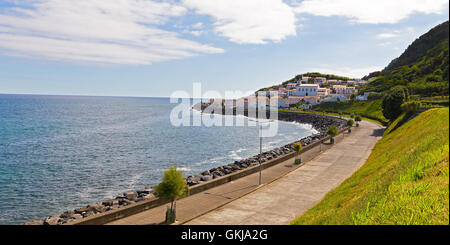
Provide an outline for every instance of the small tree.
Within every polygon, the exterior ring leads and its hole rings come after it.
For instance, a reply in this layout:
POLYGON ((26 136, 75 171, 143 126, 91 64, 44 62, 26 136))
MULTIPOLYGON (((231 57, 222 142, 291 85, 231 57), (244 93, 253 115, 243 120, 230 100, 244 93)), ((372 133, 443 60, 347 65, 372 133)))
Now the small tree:
POLYGON ((394 121, 397 117, 401 115, 402 111, 401 106, 404 102, 406 102, 409 96, 408 90, 403 86, 397 86, 395 87, 390 89, 389 91, 383 99, 382 104, 382 110, 383 116, 391 121, 394 121))
POLYGON ((355 117, 356 125, 356 127, 359 127, 359 122, 361 121, 361 117, 359 115, 355 117))
POLYGON ((297 154, 295 161, 295 164, 300 164, 301 162, 301 158, 298 157, 302 149, 302 144, 299 142, 296 143, 292 146, 294 146, 294 150, 297 154))
POLYGON ((166 223, 169 224, 175 222, 176 218, 176 199, 182 197, 186 194, 186 190, 187 188, 185 180, 182 171, 177 170, 176 166, 169 167, 169 169, 164 172, 163 179, 161 183, 155 187, 155 195, 160 198, 167 200, 171 203, 166 212, 166 223))
POLYGON ((334 142, 334 138, 332 137, 335 137, 338 133, 338 129, 335 125, 331 125, 327 132, 327 134, 331 136, 330 141, 331 144, 335 143, 334 142))

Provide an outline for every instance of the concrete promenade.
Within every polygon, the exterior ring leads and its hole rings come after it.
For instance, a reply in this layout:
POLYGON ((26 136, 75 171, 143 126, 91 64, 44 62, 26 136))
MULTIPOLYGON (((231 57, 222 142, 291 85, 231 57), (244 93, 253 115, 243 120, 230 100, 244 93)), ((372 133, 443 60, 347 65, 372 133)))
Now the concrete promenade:
MULTIPOLYGON (((318 146, 302 154, 303 165, 298 166, 293 164, 293 158, 266 169, 262 173, 263 186, 258 186, 259 172, 188 197, 177 201, 177 224, 287 224, 322 199, 327 192, 334 188, 347 178, 365 162, 377 140, 381 138, 383 128, 375 123, 363 121, 360 128, 355 128, 351 134, 337 136, 334 146, 322 144, 322 153, 318 146)), ((166 206, 160 206, 107 224, 112 225, 144 225, 159 224, 164 221, 166 206)))

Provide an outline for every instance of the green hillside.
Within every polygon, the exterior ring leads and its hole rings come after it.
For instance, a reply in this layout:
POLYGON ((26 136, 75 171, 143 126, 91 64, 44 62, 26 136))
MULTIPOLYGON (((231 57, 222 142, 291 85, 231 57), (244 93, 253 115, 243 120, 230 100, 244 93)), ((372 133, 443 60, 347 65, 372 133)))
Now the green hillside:
POLYGON ((419 38, 411 44, 399 58, 395 59, 388 65, 386 69, 380 72, 375 72, 364 78, 376 77, 376 79, 370 82, 362 91, 371 91, 382 92, 387 90, 394 86, 399 85, 407 86, 411 94, 416 94, 424 96, 448 95, 449 83, 449 21, 437 26, 419 38))
POLYGON ((401 56, 394 60, 384 69, 387 71, 406 65, 410 65, 416 62, 426 55, 428 50, 438 45, 444 41, 449 39, 449 22, 447 21, 433 28, 428 32, 417 39, 409 46, 401 56))
POLYGON ((449 108, 440 108, 428 110, 387 134, 376 144, 370 156, 361 168, 339 186, 328 193, 320 203, 292 222, 292 224, 428 224, 449 224, 449 108))
POLYGON ((382 102, 379 98, 378 100, 368 101, 351 101, 353 100, 338 102, 339 101, 333 102, 323 102, 312 110, 319 112, 336 113, 340 112, 347 116, 352 114, 359 115, 370 119, 375 120, 383 124, 387 124, 388 120, 383 117, 382 110, 381 106, 382 102))

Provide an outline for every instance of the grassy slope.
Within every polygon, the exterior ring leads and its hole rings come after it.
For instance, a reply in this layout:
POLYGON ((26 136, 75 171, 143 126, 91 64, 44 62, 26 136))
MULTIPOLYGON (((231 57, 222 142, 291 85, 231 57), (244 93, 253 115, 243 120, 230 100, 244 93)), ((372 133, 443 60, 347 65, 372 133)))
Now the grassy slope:
POLYGON ((337 113, 340 111, 345 114, 359 114, 365 117, 369 118, 374 119, 383 123, 387 123, 387 121, 384 117, 382 113, 382 106, 381 108, 382 103, 381 98, 380 100, 368 101, 356 101, 334 102, 324 102, 319 105, 314 110, 319 112, 323 110, 327 112, 332 112, 337 113))
POLYGON ((389 125, 384 132, 384 136, 385 136, 392 132, 405 123, 405 121, 413 114, 407 113, 402 113, 398 118, 391 123, 389 125))
POLYGON ((449 108, 430 110, 421 114, 385 136, 377 143, 365 164, 348 179, 335 189, 328 193, 321 202, 300 217, 293 221, 293 224, 445 224, 449 225, 449 108))

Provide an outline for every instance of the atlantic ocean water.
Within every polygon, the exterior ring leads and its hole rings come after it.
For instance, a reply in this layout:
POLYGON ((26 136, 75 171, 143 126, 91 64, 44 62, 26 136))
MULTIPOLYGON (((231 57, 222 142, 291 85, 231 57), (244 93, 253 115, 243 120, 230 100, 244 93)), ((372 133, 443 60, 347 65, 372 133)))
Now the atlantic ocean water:
MULTIPOLYGON (((174 164, 183 171, 185 176, 200 173, 213 167, 224 165, 255 155, 259 153, 259 134, 258 127, 245 126, 217 127, 196 126, 188 127, 174 127, 170 121, 170 112, 177 104, 170 103, 169 98, 97 97, 77 96, 15 95, 0 94, 0 197, 0 224, 20 224, 52 215, 111 198, 124 191, 141 189, 147 185, 154 185, 160 182, 163 171, 174 164)), ((263 139, 263 151, 290 143, 315 132, 309 125, 286 122, 279 122, 277 136, 263 139)), ((200 117, 200 113, 191 110, 192 117, 200 117)))

